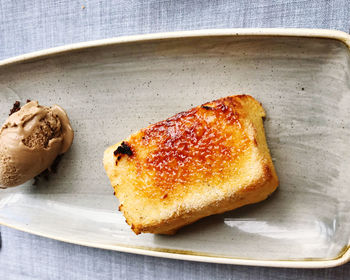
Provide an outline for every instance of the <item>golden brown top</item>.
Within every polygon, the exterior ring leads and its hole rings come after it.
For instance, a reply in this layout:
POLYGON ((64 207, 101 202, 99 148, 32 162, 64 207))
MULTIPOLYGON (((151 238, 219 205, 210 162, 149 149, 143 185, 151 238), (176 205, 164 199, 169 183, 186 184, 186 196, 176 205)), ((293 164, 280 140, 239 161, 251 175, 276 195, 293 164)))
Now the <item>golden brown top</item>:
POLYGON ((241 120, 244 114, 240 100, 240 95, 217 100, 194 108, 152 125, 131 136, 128 140, 122 143, 115 152, 116 165, 123 155, 135 164, 137 170, 139 190, 144 192, 148 197, 155 196, 165 198, 175 192, 177 193, 185 191, 187 187, 204 182, 210 185, 218 180, 223 180, 238 169, 240 155, 249 147, 250 139, 246 134, 241 120))

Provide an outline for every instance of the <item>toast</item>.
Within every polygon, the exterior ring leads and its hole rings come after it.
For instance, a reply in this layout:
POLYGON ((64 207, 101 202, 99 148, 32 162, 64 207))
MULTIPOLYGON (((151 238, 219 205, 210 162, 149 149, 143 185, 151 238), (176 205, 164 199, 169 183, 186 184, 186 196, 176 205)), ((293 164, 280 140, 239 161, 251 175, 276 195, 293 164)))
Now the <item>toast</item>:
POLYGON ((236 95, 216 100, 177 114, 165 120, 151 125, 133 134, 126 139, 106 149, 104 155, 104 167, 120 203, 119 210, 123 212, 127 222, 135 233, 173 234, 180 228, 201 218, 230 210, 266 199, 278 186, 278 180, 265 138, 263 123, 265 112, 261 104, 249 95, 236 95))

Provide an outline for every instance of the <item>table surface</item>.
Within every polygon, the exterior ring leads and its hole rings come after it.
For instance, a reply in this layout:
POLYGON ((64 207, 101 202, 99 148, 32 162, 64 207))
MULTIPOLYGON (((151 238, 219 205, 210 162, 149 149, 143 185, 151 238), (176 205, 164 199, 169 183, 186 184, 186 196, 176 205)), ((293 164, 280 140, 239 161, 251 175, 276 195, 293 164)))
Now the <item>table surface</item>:
MULTIPOLYGON (((0 59, 43 49, 72 43, 126 35, 171 31, 216 28, 265 27, 287 27, 336 29, 349 32, 350 24, 350 2, 346 0, 330 1, 303 0, 251 1, 242 0, 236 1, 199 1, 188 0, 168 1, 140 1, 126 0, 112 1, 26 0, 20 1, 0 0, 0 59)), ((201 263, 164 259, 91 248, 69 244, 36 236, 5 227, 1 227, 0 254, 0 279, 214 279, 350 279, 350 263, 337 268, 325 269, 291 269, 250 267, 201 263)))

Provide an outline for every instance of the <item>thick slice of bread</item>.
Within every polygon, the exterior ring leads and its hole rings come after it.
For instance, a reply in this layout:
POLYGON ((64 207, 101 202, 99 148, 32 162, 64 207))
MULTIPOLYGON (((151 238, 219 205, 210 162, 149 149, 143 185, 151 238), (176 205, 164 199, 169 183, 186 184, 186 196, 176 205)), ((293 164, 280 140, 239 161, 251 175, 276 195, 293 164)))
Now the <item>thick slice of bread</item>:
POLYGON ((278 186, 278 179, 267 146, 262 119, 265 115, 265 111, 259 102, 247 95, 238 95, 224 98, 199 106, 152 125, 135 133, 125 140, 106 149, 104 156, 104 167, 120 202, 119 210, 123 212, 127 222, 136 234, 144 232, 163 234, 173 234, 178 229, 203 217, 227 211, 266 199, 278 186))

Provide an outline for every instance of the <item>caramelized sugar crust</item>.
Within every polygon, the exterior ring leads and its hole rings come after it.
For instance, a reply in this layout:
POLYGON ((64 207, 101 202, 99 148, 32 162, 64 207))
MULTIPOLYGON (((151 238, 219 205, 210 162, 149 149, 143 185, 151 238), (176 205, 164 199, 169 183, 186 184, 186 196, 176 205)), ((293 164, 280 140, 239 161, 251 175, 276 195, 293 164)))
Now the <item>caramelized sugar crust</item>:
POLYGON ((122 143, 114 153, 116 165, 124 156, 136 166, 137 175, 133 183, 138 193, 148 198, 169 199, 184 195, 187 191, 188 186, 204 183, 208 185, 224 181, 235 173, 239 168, 240 157, 251 145, 252 140, 246 135, 244 124, 240 120, 244 119, 242 107, 237 96, 224 98, 196 107, 188 111, 179 113, 172 117, 141 130, 122 143))

